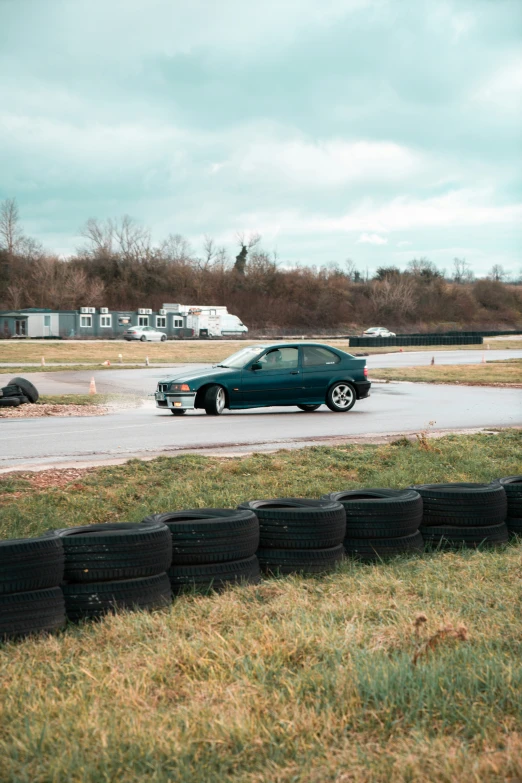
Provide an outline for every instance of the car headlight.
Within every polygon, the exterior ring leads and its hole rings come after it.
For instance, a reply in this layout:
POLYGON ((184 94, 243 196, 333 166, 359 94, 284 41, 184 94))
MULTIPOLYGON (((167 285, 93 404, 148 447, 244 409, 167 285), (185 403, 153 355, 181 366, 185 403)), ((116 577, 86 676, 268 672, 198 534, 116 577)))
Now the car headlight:
POLYGON ((188 384, 171 384, 170 386, 170 390, 173 391, 190 391, 190 388, 188 384))

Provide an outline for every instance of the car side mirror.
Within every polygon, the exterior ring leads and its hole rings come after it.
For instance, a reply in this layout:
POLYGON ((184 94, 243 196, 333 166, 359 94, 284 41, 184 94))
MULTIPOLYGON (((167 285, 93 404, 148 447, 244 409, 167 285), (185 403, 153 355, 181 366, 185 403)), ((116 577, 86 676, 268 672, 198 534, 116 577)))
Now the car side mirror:
POLYGON ((253 371, 260 370, 262 369, 262 365, 258 362, 256 362, 252 364, 250 369, 253 371))

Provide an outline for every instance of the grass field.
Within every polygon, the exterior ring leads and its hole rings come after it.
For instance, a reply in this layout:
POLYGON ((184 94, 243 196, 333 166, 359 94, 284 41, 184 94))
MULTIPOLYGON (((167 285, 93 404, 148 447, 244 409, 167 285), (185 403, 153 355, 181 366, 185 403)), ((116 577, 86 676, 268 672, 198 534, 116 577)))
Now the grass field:
POLYGON ((492 385, 496 384, 507 385, 522 385, 522 360, 514 359, 506 361, 495 361, 484 364, 468 365, 433 365, 418 367, 408 367, 395 369, 387 368, 377 368, 372 371, 372 377, 394 381, 411 381, 429 383, 444 383, 476 385, 492 385))
MULTIPOLYGON (((152 363, 215 362, 222 360, 236 351, 254 343, 244 340, 235 342, 207 341, 168 341, 164 343, 156 343, 126 342, 121 340, 105 342, 97 341, 72 342, 68 341, 16 341, 0 340, 0 362, 19 363, 18 367, 30 372, 31 368, 25 367, 25 363, 40 362, 43 354, 47 363, 103 362, 109 359, 112 368, 118 365, 120 353, 123 362, 143 365, 147 356, 152 363)), ((434 351, 447 350, 484 350, 483 346, 472 345, 470 346, 450 346, 404 347, 405 352, 424 350, 434 351)), ((488 341, 492 348, 517 349, 522 348, 522 340, 504 340, 492 338, 488 341)), ((365 351, 372 354, 377 353, 398 352, 398 347, 386 348, 350 349, 354 352, 365 351)), ((330 343, 334 346, 349 352, 350 348, 347 341, 337 340, 330 343)), ((315 341, 328 344, 328 339, 315 341)), ((86 369, 81 366, 69 369, 86 369)), ((41 371, 41 366, 32 371, 41 371)))
MULTIPOLYGON (((520 580, 521 544, 514 543, 495 551, 435 553, 370 566, 347 562, 334 573, 321 578, 270 579, 257 586, 231 589, 217 596, 182 596, 166 612, 125 614, 70 628, 55 637, 0 646, 0 759, 0 780, 11 782, 133 783, 137 780, 192 783, 365 783, 518 781, 522 776, 522 627, 520 580)), ((75 476, 69 485, 47 485, 41 476, 11 474, 0 479, 0 537, 33 535, 51 527, 109 520, 138 520, 152 511, 210 505, 231 506, 246 498, 300 495, 312 497, 339 488, 361 486, 401 486, 420 481, 486 480, 522 472, 520 431, 504 431, 497 434, 398 442, 389 445, 318 448, 228 460, 186 456, 94 469, 75 476)))

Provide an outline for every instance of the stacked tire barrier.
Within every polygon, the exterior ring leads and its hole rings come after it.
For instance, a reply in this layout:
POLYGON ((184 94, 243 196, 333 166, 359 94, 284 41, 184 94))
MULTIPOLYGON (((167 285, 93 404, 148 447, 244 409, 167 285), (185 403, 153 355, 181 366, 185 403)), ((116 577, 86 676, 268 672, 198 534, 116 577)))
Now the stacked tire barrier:
POLYGON ((258 583, 260 576, 259 563, 256 554, 259 543, 259 525, 257 517, 251 510, 240 510, 204 508, 175 512, 168 512, 147 517, 144 522, 154 522, 166 525, 171 534, 172 544, 172 555, 168 571, 172 592, 178 594, 188 589, 203 591, 222 588, 231 583, 258 583))
POLYGON ((506 523, 508 530, 511 535, 517 535, 522 536, 522 475, 512 476, 499 479, 499 483, 503 488, 506 494, 507 500, 507 514, 506 523))
POLYGON ((255 513, 259 520, 260 538, 258 557, 261 568, 264 572, 280 574, 299 573, 310 574, 323 572, 331 569, 344 558, 343 544, 346 522, 344 509, 340 503, 329 501, 294 498, 279 498, 271 500, 257 500, 245 502, 239 505, 239 509, 255 513))
POLYGON ((432 335, 421 336, 372 337, 349 337, 349 347, 388 347, 411 346, 460 345, 483 345, 483 337, 478 335, 466 337, 458 336, 432 335))
POLYGON ((66 621, 64 599, 60 586, 63 578, 64 568, 64 552, 61 540, 52 540, 43 538, 9 540, 0 542, 0 640, 22 636, 32 633, 54 631, 64 626, 66 621))
POLYGON ((7 386, 0 388, 0 407, 17 407, 22 404, 35 403, 39 400, 39 394, 35 386, 29 381, 20 377, 14 377, 9 382, 7 386))
POLYGON ((322 499, 342 503, 346 513, 346 532, 344 540, 344 547, 347 555, 366 561, 372 561, 402 554, 419 553, 423 551, 423 538, 419 531, 423 514, 423 504, 420 494, 413 490, 365 489, 343 491, 324 495, 322 499))
POLYGON ((504 488, 499 482, 485 483, 419 484, 413 487, 423 498, 423 521, 420 529, 425 542, 441 547, 476 547, 480 545, 494 546, 506 543, 508 539, 508 530, 505 522, 507 513, 507 500, 504 488))
POLYGON ((171 536, 167 526, 156 522, 124 523, 102 524, 53 530, 47 534, 50 540, 62 542, 65 560, 63 591, 67 618, 74 621, 86 618, 96 618, 118 608, 129 608, 151 609, 166 606, 171 602, 170 583, 166 573, 170 565, 172 549, 171 536))
POLYGON ((0 640, 63 627, 67 618, 72 621, 100 616, 117 609, 151 609, 169 606, 173 595, 189 590, 207 591, 238 583, 255 584, 260 581, 260 571, 273 574, 316 574, 333 570, 346 554, 364 561, 374 561, 405 554, 422 553, 424 542, 442 548, 493 546, 508 543, 508 533, 522 535, 522 476, 509 476, 490 483, 424 484, 401 490, 377 489, 348 490, 324 495, 321 499, 281 498, 243 502, 237 509, 199 509, 161 513, 146 518, 140 523, 112 523, 52 530, 40 538, 0 541, 0 640))

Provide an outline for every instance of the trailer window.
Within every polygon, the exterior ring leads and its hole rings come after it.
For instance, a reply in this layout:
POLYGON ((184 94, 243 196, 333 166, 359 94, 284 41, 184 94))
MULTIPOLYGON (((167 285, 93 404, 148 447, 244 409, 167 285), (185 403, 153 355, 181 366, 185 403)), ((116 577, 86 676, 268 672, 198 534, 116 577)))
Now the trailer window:
POLYGON ((156 328, 165 328, 166 326, 166 316, 156 316, 156 328))
POLYGON ((110 315, 103 315, 101 316, 100 317, 100 327, 109 328, 112 326, 112 316, 110 315))
POLYGON ((80 327, 85 328, 91 328, 92 326, 92 316, 90 315, 81 315, 80 318, 80 327))
POLYGON ((141 326, 148 326, 148 320, 149 322, 148 316, 139 316, 138 319, 138 325, 141 326))
POLYGON ((176 328, 181 328, 183 325, 183 319, 181 318, 175 318, 177 317, 173 318, 173 327, 176 328))

